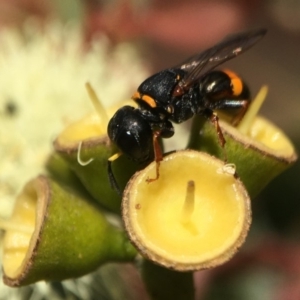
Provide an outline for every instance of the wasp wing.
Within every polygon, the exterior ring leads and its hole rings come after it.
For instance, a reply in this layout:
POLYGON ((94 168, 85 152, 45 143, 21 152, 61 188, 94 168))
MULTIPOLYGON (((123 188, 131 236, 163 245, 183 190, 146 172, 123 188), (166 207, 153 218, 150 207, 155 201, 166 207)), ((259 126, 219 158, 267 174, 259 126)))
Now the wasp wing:
POLYGON ((187 89, 204 75, 219 65, 231 59, 244 52, 251 47, 256 43, 265 35, 266 31, 265 29, 262 29, 254 31, 246 32, 230 36, 218 44, 213 47, 208 49, 205 51, 190 58, 185 62, 178 67, 188 72, 185 75, 178 83, 180 88, 187 89))

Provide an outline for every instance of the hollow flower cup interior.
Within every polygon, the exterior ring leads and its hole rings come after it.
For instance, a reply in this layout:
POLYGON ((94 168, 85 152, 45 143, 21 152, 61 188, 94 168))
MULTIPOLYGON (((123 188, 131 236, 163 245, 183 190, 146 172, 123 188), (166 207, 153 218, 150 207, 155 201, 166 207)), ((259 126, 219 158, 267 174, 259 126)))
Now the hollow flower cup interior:
POLYGON ((125 190, 122 205, 123 217, 126 229, 132 241, 144 256, 161 265, 181 271, 204 269, 218 265, 228 260, 237 250, 244 241, 248 231, 251 219, 250 199, 240 180, 236 178, 232 167, 226 165, 221 161, 207 154, 189 150, 174 152, 165 157, 160 167, 160 176, 158 180, 150 183, 146 182, 147 178, 155 176, 155 163, 150 164, 147 168, 137 173, 128 184, 125 190))

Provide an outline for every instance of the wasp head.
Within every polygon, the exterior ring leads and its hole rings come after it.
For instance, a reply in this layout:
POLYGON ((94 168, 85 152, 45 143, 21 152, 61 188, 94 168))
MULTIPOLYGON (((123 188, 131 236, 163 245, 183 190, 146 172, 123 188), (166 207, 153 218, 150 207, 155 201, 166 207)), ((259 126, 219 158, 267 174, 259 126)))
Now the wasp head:
POLYGON ((144 162, 149 159, 153 158, 154 153, 153 146, 153 135, 151 127, 149 123, 145 119, 142 115, 141 111, 130 106, 124 106, 118 110, 109 122, 108 127, 108 135, 111 140, 117 145, 121 152, 133 160, 137 162, 144 162))

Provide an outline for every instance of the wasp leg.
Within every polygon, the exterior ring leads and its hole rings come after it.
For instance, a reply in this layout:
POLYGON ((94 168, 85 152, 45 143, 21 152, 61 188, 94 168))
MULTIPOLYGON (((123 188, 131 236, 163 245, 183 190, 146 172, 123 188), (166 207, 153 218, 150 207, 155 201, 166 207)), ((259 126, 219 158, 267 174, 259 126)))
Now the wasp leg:
POLYGON ((155 131, 153 134, 153 143, 154 153, 156 165, 156 177, 154 178, 148 178, 145 180, 149 183, 155 181, 159 178, 159 171, 160 163, 163 159, 163 155, 160 144, 159 143, 158 139, 160 135, 160 131, 155 131))
POLYGON ((218 136, 219 142, 222 148, 224 148, 226 141, 223 135, 223 133, 219 125, 219 119, 217 115, 213 113, 212 114, 210 117, 210 120, 214 126, 216 130, 218 136))
POLYGON ((209 118, 211 122, 212 122, 216 130, 218 136, 219 142, 223 150, 224 157, 224 161, 227 162, 227 153, 225 147, 226 140, 225 139, 223 133, 219 124, 219 120, 218 116, 214 113, 212 113, 209 118))
POLYGON ((122 154, 123 153, 117 153, 115 154, 109 158, 108 157, 107 165, 107 169, 109 180, 111 186, 118 194, 118 195, 122 196, 122 193, 120 188, 113 173, 112 168, 112 162, 119 158, 122 154))

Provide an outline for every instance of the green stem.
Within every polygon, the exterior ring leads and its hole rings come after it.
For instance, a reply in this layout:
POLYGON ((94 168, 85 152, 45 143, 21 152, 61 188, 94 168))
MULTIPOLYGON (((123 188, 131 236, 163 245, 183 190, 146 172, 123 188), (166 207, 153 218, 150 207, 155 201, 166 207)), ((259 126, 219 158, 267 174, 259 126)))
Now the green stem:
POLYGON ((141 268, 141 271, 143 279, 149 294, 152 300, 193 300, 195 296, 194 293, 193 272, 178 272, 156 265, 151 262, 147 260, 143 260, 141 268))
POLYGON ((114 261, 127 262, 132 261, 136 258, 137 252, 137 251, 128 238, 127 233, 124 231, 114 227, 115 226, 110 226, 109 233, 107 239, 107 244, 109 245, 107 254, 110 261, 114 261))

